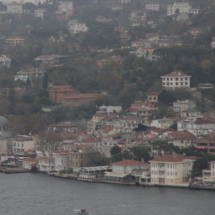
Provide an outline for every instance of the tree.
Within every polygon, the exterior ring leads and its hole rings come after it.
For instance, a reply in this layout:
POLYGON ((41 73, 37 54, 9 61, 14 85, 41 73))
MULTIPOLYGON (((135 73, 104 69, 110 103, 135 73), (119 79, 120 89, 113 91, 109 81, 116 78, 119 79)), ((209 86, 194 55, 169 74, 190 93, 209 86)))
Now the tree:
POLYGON ((194 163, 193 167, 192 176, 192 177, 201 176, 202 174, 202 170, 208 167, 208 162, 215 160, 215 155, 210 154, 206 154, 198 158, 197 159, 194 163))
POLYGON ((144 147, 140 146, 135 146, 137 147, 132 147, 130 150, 133 154, 135 160, 141 161, 143 159, 147 162, 150 158, 150 156, 148 152, 148 149, 144 147))
POLYGON ((44 156, 46 151, 50 151, 59 150, 60 144, 63 140, 64 139, 61 134, 56 133, 52 131, 47 132, 49 133, 44 134, 42 138, 38 141, 37 142, 36 144, 37 150, 41 151, 44 156))
POLYGON ((118 146, 114 146, 113 148, 112 146, 110 153, 111 151, 111 155, 117 154, 121 152, 121 148, 118 146))

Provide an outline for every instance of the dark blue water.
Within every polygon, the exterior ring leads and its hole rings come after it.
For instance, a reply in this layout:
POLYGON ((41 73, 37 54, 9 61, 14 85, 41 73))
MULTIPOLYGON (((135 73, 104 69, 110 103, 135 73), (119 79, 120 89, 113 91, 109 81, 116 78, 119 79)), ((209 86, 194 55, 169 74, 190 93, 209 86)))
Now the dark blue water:
POLYGON ((184 189, 167 188, 145 187, 128 186, 124 185, 102 184, 91 183, 75 181, 76 180, 56 178, 42 174, 23 173, 25 174, 12 174, 8 175, 4 174, 0 174, 0 215, 70 215, 74 214, 73 210, 84 207, 91 213, 88 215, 134 215, 132 214, 150 215, 215 215, 215 192, 211 191, 204 191, 184 189))

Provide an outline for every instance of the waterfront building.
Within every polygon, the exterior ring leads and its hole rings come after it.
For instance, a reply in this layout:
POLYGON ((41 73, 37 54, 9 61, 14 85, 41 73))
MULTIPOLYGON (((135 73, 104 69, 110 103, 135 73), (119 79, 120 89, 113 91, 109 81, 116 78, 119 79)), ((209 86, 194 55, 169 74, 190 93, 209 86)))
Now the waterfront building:
POLYGON ((193 165, 196 159, 196 157, 177 154, 170 154, 172 155, 167 155, 160 157, 154 159, 149 161, 150 162, 151 184, 175 185, 182 184, 184 184, 183 183, 188 185, 189 180, 191 177, 191 173, 193 165))
POLYGON ((24 154, 25 151, 30 150, 34 150, 35 148, 35 140, 33 136, 23 135, 18 135, 12 142, 12 152, 15 154, 24 154))
POLYGON ((202 181, 204 186, 214 186, 215 184, 215 161, 211 161, 210 163, 209 161, 209 168, 205 169, 203 169, 202 174, 202 181))
POLYGON ((34 165, 36 168, 38 161, 39 160, 32 158, 26 158, 21 160, 22 164, 22 168, 31 170, 34 165))
POLYGON ((80 144, 82 145, 78 145, 73 149, 69 153, 69 168, 72 169, 76 169, 82 167, 87 167, 92 166, 95 160, 99 156, 99 152, 94 149, 94 148, 90 146, 84 145, 80 144))
POLYGON ((39 157, 38 160, 38 167, 40 171, 44 172, 55 171, 55 158, 51 157, 53 158, 49 157, 39 157))

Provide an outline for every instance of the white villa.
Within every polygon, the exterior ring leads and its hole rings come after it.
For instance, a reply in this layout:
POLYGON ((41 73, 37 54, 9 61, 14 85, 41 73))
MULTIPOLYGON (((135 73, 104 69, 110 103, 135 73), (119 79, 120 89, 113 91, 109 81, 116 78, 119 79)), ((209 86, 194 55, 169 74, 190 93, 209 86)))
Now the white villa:
POLYGON ((151 172, 151 184, 175 185, 186 183, 188 187, 188 182, 191 176, 191 173, 194 162, 197 158, 193 156, 188 156, 177 154, 170 154, 172 155, 168 155, 157 158, 154 159, 149 161, 150 162, 151 172))
POLYGON ((191 76, 184 74, 180 72, 174 71, 176 72, 173 72, 169 74, 162 76, 161 77, 162 81, 162 85, 164 89, 169 90, 173 90, 177 88, 190 88, 190 80, 191 76))

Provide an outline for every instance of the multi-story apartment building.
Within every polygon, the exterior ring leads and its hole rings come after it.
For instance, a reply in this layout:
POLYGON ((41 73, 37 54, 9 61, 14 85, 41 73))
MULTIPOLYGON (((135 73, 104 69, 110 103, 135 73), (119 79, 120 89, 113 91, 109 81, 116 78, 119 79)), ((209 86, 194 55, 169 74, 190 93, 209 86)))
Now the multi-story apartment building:
POLYGON ((179 88, 190 88, 190 80, 191 76, 176 71, 169 74, 162 76, 161 77, 162 81, 162 85, 164 89, 169 90, 173 90, 179 88))
POLYGON ((146 10, 151 11, 159 11, 160 9, 160 5, 158 4, 146 4, 145 7, 146 10))
POLYGON ((51 157, 39 157, 38 160, 38 166, 39 170, 44 172, 55 171, 55 158, 51 157))
POLYGON ((177 127, 178 131, 182 131, 186 130, 193 134, 198 138, 201 138, 207 136, 211 134, 215 131, 215 119, 213 118, 187 118, 187 119, 180 121, 177 122, 177 127))
POLYGON ((181 101, 177 100, 176 102, 173 102, 173 110, 177 116, 180 116, 182 111, 189 110, 187 109, 192 109, 196 107, 196 102, 192 100, 188 99, 186 100, 181 101))
POLYGON ((22 4, 20 4, 16 2, 12 2, 12 3, 7 4, 7 12, 10 13, 22 13, 22 4))
POLYGON ((203 184, 205 185, 214 186, 215 184, 215 161, 211 161, 210 163, 209 161, 209 168, 203 170, 202 173, 203 184))
POLYGON ((16 154, 16 153, 19 154, 24 154, 25 151, 30 150, 34 150, 35 148, 35 141, 33 137, 32 136, 22 135, 18 135, 12 142, 12 152, 16 154))
POLYGON ((70 152, 69 153, 69 168, 72 169, 76 168, 85 167, 93 166, 94 163, 97 157, 98 155, 99 157, 99 152, 94 149, 93 147, 85 145, 78 145, 77 147, 70 152))
POLYGON ((69 20, 68 25, 68 29, 70 32, 70 34, 76 34, 81 32, 85 32, 89 29, 88 28, 85 23, 78 23, 78 21, 76 20, 69 20))
POLYGON ((69 10, 73 10, 73 2, 71 1, 61 1, 60 0, 59 5, 58 9, 59 7, 59 12, 65 12, 69 10))
POLYGON ((34 78, 34 80, 37 79, 42 79, 44 76, 45 71, 41 69, 37 68, 32 68, 28 69, 25 69, 18 72, 17 73, 17 74, 14 79, 16 80, 14 81, 19 80, 26 82, 29 78, 30 81, 33 81, 34 78))
POLYGON ((199 13, 199 10, 197 9, 193 9, 190 3, 186 2, 174 2, 173 4, 169 5, 168 4, 167 11, 167 16, 171 16, 177 13, 188 13, 193 14, 195 15, 199 13))
POLYGON ((40 20, 43 20, 44 13, 46 10, 42 8, 38 9, 37 8, 34 12, 36 19, 37 17, 42 19, 40 20))
POLYGON ((207 151, 209 153, 215 153, 215 135, 213 132, 211 135, 204 137, 203 137, 199 139, 195 140, 195 148, 200 151, 207 151))
POLYGON ((6 39, 6 44, 14 46, 19 45, 23 45, 25 43, 25 39, 18 37, 12 37, 14 38, 10 38, 6 39))
POLYGON ((196 159, 196 157, 192 156, 188 156, 177 154, 170 154, 172 155, 168 155, 157 158, 154 159, 149 161, 150 162, 151 172, 151 184, 158 184, 175 185, 184 183, 188 183, 189 180, 191 176, 191 173, 193 165, 196 159))
POLYGON ((11 59, 5 55, 0 55, 0 66, 2 67, 6 67, 10 68, 11 64, 11 59))

